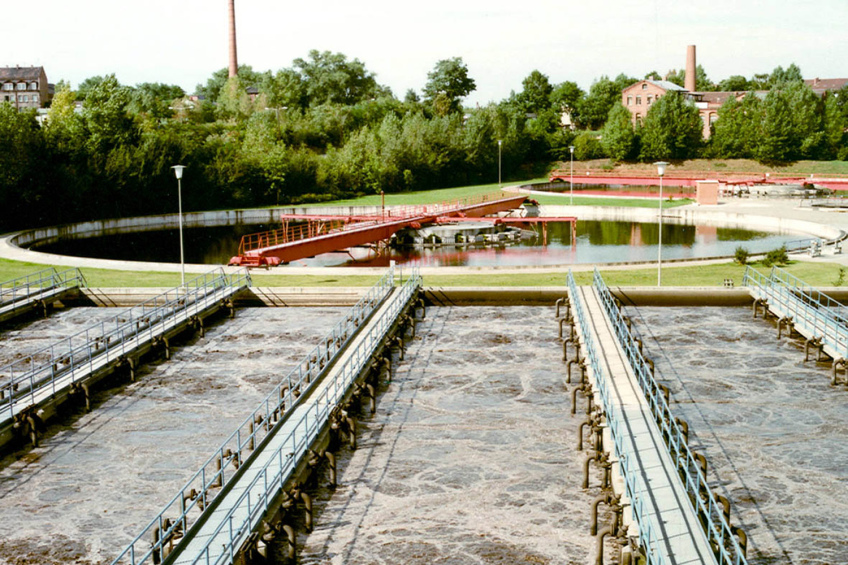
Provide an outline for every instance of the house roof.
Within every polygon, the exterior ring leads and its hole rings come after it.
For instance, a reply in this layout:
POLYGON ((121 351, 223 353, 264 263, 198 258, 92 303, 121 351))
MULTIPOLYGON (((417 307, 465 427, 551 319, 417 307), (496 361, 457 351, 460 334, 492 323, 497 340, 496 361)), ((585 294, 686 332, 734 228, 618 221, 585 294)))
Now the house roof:
POLYGON ((644 83, 648 83, 666 91, 674 91, 687 92, 685 89, 669 81, 645 79, 632 84, 628 87, 624 88, 622 92, 629 91, 644 83))
POLYGON ((39 80, 44 67, 17 67, 0 67, 0 80, 39 80))
POLYGON ((808 79, 803 82, 815 90, 821 90, 826 91, 835 90, 839 90, 848 84, 848 78, 840 78, 822 79, 817 78, 813 79, 808 79))
POLYGON ((647 79, 646 82, 647 82, 664 89, 667 91, 675 90, 680 91, 686 91, 686 89, 672 82, 664 80, 655 80, 647 79))

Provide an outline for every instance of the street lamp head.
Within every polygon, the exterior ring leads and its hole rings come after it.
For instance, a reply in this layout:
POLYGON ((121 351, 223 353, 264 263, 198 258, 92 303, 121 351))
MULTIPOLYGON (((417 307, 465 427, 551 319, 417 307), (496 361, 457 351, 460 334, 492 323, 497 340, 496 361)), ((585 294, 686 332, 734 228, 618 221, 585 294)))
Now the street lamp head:
POLYGON ((175 174, 175 175, 178 180, 182 178, 183 174, 183 171, 186 167, 182 165, 177 165, 170 167, 174 170, 175 174))
POLYGON ((570 146, 569 147, 570 153, 573 155, 575 147, 572 145, 570 146))
POLYGON ((658 174, 660 177, 664 176, 665 170, 669 163, 660 161, 661 162, 655 162, 654 165, 657 166, 658 174))
POLYGON ((498 145, 501 146, 502 144, 502 140, 499 139, 498 141, 498 145))

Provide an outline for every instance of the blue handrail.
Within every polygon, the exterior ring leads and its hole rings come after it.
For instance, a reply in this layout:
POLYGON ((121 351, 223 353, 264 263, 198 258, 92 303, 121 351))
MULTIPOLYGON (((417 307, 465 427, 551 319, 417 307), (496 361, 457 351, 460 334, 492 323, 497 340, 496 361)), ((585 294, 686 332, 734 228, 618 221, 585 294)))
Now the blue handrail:
POLYGON ((110 319, 94 325, 0 368, 0 419, 13 418, 20 407, 37 403, 36 396, 45 391, 55 394, 78 379, 73 375, 80 369, 93 369, 102 358, 110 361, 131 353, 137 346, 137 340, 151 340, 164 332, 171 321, 177 318, 186 319, 201 313, 211 298, 223 298, 250 284, 250 276, 245 269, 229 276, 220 268, 188 281, 185 287, 176 287, 118 314, 110 319), (69 374, 71 381, 60 385, 58 381, 69 374))
POLYGON ((828 295, 803 282, 802 280, 779 268, 773 267, 768 277, 748 266, 743 277, 743 285, 750 287, 760 294, 759 298, 765 299, 771 303, 773 308, 779 307, 783 315, 791 317, 796 329, 803 330, 822 340, 823 344, 831 348, 835 354, 848 359, 848 308, 828 295))
MULTIPOLYGON (((202 509, 208 507, 214 497, 208 491, 225 488, 239 467, 248 459, 242 453, 252 450, 274 431, 285 414, 290 412, 315 384, 326 363, 348 344, 358 329, 392 291, 394 284, 394 269, 390 269, 358 302, 309 354, 283 379, 187 482, 173 498, 112 563, 116 564, 125 560, 133 565, 138 565, 161 555, 166 540, 177 531, 186 532, 202 518, 202 509), (153 531, 159 532, 159 542, 151 544, 153 531), (173 520, 166 520, 166 516, 176 516, 173 520)), ((316 402, 315 415, 305 414, 296 426, 299 434, 312 439, 298 441, 293 434, 273 456, 260 475, 266 486, 266 494, 261 501, 239 499, 234 508, 247 505, 249 521, 263 515, 271 498, 267 493, 282 488, 288 472, 292 470, 311 443, 330 411, 370 357, 363 352, 372 351, 382 337, 379 331, 385 332, 413 292, 422 283, 418 268, 414 268, 411 275, 400 289, 400 297, 370 331, 345 363, 340 374, 322 398, 316 402), (267 476, 274 457, 280 463, 279 470, 274 476, 267 476), (283 447, 291 447, 291 453, 300 455, 292 458, 283 453, 283 447)), ((242 525, 230 530, 232 535, 224 555, 229 557, 245 532, 242 525)), ((204 554, 204 563, 210 563, 208 546, 204 554)), ((230 526, 231 515, 220 527, 230 526)), ((252 486, 243 491, 249 494, 252 486)))
POLYGON ((66 270, 59 272, 53 267, 0 283, 0 308, 21 301, 26 301, 43 293, 51 290, 86 286, 86 281, 80 270, 76 268, 66 270))
POLYGON ((639 526, 640 545, 645 548, 648 565, 668 565, 661 549, 663 542, 660 525, 656 522, 656 516, 645 501, 650 500, 644 475, 638 467, 636 454, 630 452, 628 444, 624 440, 626 433, 618 405, 612 401, 609 389, 608 377, 600 365, 591 332, 588 326, 582 303, 578 295, 573 274, 570 269, 566 278, 574 311, 574 317, 580 327, 586 352, 603 405, 607 423, 615 446, 620 473, 624 479, 627 497, 630 498, 634 517, 639 526))
POLYGON ((621 345, 635 374, 663 435, 667 440, 667 448, 672 458, 685 473, 684 486, 697 514, 708 521, 705 527, 708 538, 714 543, 720 562, 727 565, 746 565, 747 561, 719 504, 697 462, 689 448, 682 430, 672 415, 669 405, 656 382, 644 357, 636 345, 633 337, 599 272, 596 267, 593 278, 595 286, 621 345))

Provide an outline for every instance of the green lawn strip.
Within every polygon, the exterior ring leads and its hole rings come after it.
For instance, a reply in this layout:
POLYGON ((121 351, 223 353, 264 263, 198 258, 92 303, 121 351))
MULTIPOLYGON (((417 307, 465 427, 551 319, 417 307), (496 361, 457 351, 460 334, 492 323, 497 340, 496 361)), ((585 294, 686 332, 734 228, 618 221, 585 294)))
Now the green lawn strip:
MULTIPOLYGON (((385 194, 385 206, 412 205, 419 205, 437 203, 456 200, 499 191, 501 187, 497 183, 479 185, 405 193, 385 194)), ((311 207, 359 206, 381 206, 381 197, 378 193, 351 199, 304 205, 311 207)), ((522 181, 512 181, 502 185, 541 183, 548 182, 548 178, 538 178, 522 181)))
MULTIPOLYGON (((439 274, 423 276, 425 286, 452 287, 498 286, 507 287, 562 286, 568 269, 564 267, 560 272, 537 272, 531 269, 518 273, 501 273, 490 271, 457 275, 439 274)), ((371 287, 379 278, 381 274, 357 274, 352 268, 350 275, 290 275, 272 271, 255 270, 251 272, 254 286, 271 287, 371 287)), ((731 262, 717 264, 706 264, 691 266, 663 265, 663 286, 722 286, 726 278, 733 279, 735 286, 741 286, 744 267, 731 262)), ((94 288, 136 288, 154 287, 171 288, 180 285, 180 273, 124 271, 82 268, 88 286, 94 288)), ((839 269, 845 267, 836 263, 794 261, 784 269, 812 286, 835 286, 839 278, 839 269)), ((636 269, 599 266, 605 281, 612 286, 652 286, 656 284, 657 270, 655 266, 647 265, 643 268, 636 269)), ((44 269, 49 266, 0 259, 0 281, 6 281, 44 269)), ((591 284, 592 271, 575 271, 577 284, 591 284)), ((753 267, 764 273, 770 271, 760 263, 752 263, 753 267)), ((68 268, 57 266, 58 271, 68 268)), ((189 279, 196 275, 188 274, 189 279)))

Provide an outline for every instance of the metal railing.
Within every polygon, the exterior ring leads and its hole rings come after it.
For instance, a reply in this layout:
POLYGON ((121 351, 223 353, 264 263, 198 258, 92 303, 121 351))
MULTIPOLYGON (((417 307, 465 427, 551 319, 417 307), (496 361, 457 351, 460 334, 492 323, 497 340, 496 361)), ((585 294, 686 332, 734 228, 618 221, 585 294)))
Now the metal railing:
POLYGON ((242 236, 237 253, 242 256, 251 251, 319 236, 359 229, 385 222, 395 221, 422 216, 430 216, 453 211, 460 208, 516 196, 499 191, 434 204, 393 206, 384 210, 376 220, 373 215, 363 216, 364 221, 357 221, 356 216, 341 218, 329 218, 318 221, 304 219, 305 223, 293 225, 286 225, 279 229, 242 236))
POLYGON ((668 451, 679 470, 683 471, 683 484, 696 513, 701 519, 707 536, 716 551, 719 562, 725 565, 746 565, 747 561, 719 502, 709 486, 707 479, 689 448, 684 434, 672 414, 667 401, 625 322, 620 311, 596 267, 593 281, 621 346, 625 353, 665 440, 668 451))
POLYGON ((595 382, 601 398, 607 422, 615 447, 620 473, 625 482, 626 494, 630 499, 634 518, 639 526, 639 539, 641 547, 646 548, 647 565, 666 565, 667 562, 661 549, 663 541, 656 515, 646 502, 650 499, 643 474, 637 466, 638 457, 631 453, 624 439, 628 433, 624 426, 618 405, 612 401, 608 381, 609 377, 601 367, 593 340, 571 270, 568 271, 567 282, 576 320, 580 326, 587 358, 595 376, 595 382))
MULTIPOLYGON (((237 470, 256 454, 254 448, 277 429, 286 414, 291 413, 298 402, 318 381, 317 377, 334 356, 349 343, 353 336, 392 291, 394 284, 394 269, 390 268, 387 272, 304 359, 271 392, 225 441, 134 540, 112 563, 129 563, 136 565, 162 558, 166 540, 180 532, 186 532, 201 520, 203 510, 215 499, 212 491, 221 491, 233 478, 237 470), (151 544, 155 532, 159 540, 151 544)), ((345 391, 367 361, 400 310, 422 281, 416 267, 393 300, 392 307, 379 319, 345 363, 340 374, 297 424, 296 430, 271 457, 256 479, 232 508, 215 535, 225 527, 229 528, 230 538, 223 557, 230 559, 255 523, 264 513, 273 495, 285 484, 287 476, 296 465, 345 391), (260 478, 265 486, 265 496, 258 500, 251 500, 249 493, 260 478), (240 507, 247 507, 248 524, 233 524, 233 513, 240 507), (280 469, 269 474, 269 466, 276 460, 280 469)), ((209 546, 199 559, 206 563, 218 563, 220 559, 211 562, 209 546)))
POLYGON ((142 342, 160 337, 174 324, 197 315, 207 308, 210 298, 224 298, 250 284, 250 277, 246 270, 229 276, 220 268, 186 282, 186 287, 177 287, 125 311, 110 319, 94 325, 0 368, 0 422, 6 418, 14 418, 16 409, 23 405, 33 405, 37 403, 36 397, 43 392, 53 395, 112 361, 131 353, 142 342), (82 369, 85 375, 76 376, 76 372, 82 369), (69 375, 71 380, 64 381, 69 375))
POLYGON ((84 277, 78 268, 69 269, 60 272, 53 268, 49 268, 35 273, 0 283, 0 308, 31 298, 51 290, 79 287, 86 287, 86 282, 84 277))
POLYGON ((754 288, 761 293, 763 298, 771 302, 772 308, 781 307, 783 316, 790 316, 796 328, 805 329, 814 337, 819 338, 837 354, 848 359, 848 309, 841 303, 780 268, 773 267, 768 277, 748 266, 743 277, 743 285, 754 288))

